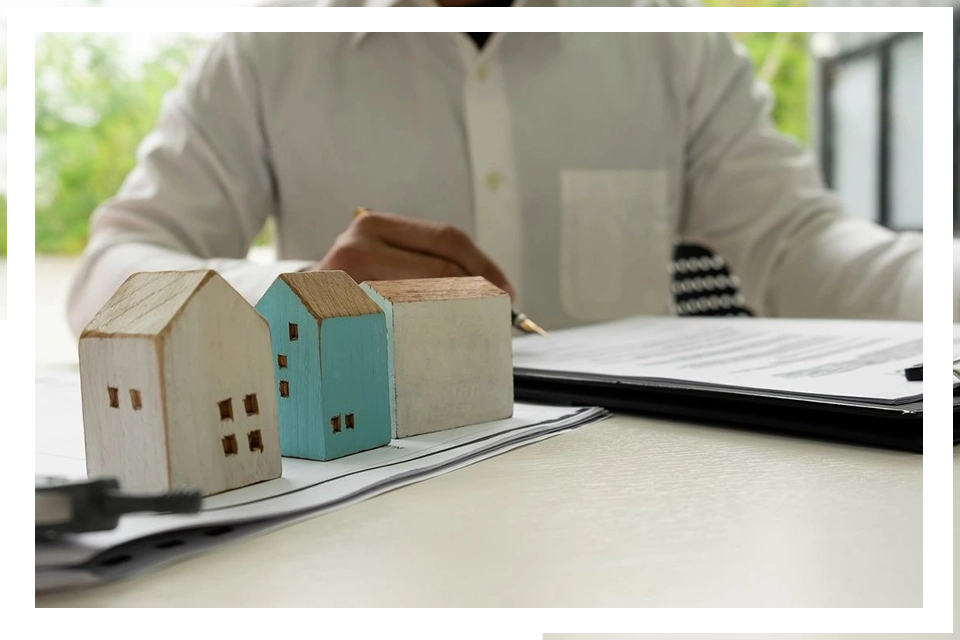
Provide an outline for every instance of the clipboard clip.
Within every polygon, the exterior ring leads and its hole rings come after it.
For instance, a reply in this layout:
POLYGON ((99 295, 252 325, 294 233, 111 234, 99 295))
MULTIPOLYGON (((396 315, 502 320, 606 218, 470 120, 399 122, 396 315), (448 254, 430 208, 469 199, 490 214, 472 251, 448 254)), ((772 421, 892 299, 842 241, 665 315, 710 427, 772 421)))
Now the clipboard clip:
MULTIPOLYGON (((909 367, 904 370, 904 374, 907 381, 923 381, 923 367, 922 363, 909 367)), ((956 376, 956 368, 954 371, 956 376)))

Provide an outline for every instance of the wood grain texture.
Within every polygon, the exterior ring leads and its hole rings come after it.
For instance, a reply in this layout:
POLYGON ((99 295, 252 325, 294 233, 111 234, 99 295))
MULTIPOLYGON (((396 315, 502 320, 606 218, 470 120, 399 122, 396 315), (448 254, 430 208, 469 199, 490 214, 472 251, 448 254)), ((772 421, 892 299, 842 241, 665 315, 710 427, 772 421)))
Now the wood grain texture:
POLYGON ((157 335, 163 332, 186 304, 193 294, 216 274, 212 271, 168 271, 136 273, 130 276, 101 309, 83 331, 81 337, 124 335, 157 335))
MULTIPOLYGON (((92 590, 36 598, 41 606, 217 606, 760 607, 921 607, 922 603, 922 457, 905 453, 650 419, 616 417, 366 501, 148 574, 92 590)), ((955 453, 954 500, 960 499, 960 460, 955 453)))
POLYGON ((281 458, 276 394, 271 363, 272 353, 267 324, 229 284, 217 275, 198 291, 173 324, 164 349, 164 375, 169 445, 171 482, 173 486, 199 486, 208 495, 276 478, 281 475, 281 458), (250 393, 257 396, 258 413, 247 416, 243 401, 250 393), (222 439, 231 435, 235 437, 238 445, 236 455, 225 455, 222 439), (232 419, 222 420, 218 403, 226 399, 231 401, 232 419), (251 449, 250 434, 257 431, 262 446, 251 449))
POLYGON ((387 281, 369 281, 363 284, 376 291, 384 298, 394 303, 434 300, 450 300, 510 296, 505 292, 482 277, 452 277, 449 278, 415 279, 387 281))
MULTIPOLYGON (((506 295, 471 297, 460 296, 442 297, 437 300, 392 301, 383 296, 377 283, 363 283, 364 287, 384 310, 389 320, 387 333, 391 358, 391 400, 396 437, 405 437, 505 418, 513 414, 512 349, 509 315, 511 303, 506 295)), ((464 281, 466 291, 471 291, 476 279, 454 279, 446 279, 448 290, 456 285, 453 281, 464 281)))
POLYGON ((386 327, 383 313, 352 279, 341 272, 310 272, 292 281, 301 291, 294 291, 286 274, 279 277, 257 304, 257 310, 268 320, 274 350, 272 362, 277 388, 286 383, 288 395, 278 397, 282 455, 317 460, 329 460, 387 444, 391 438, 392 424, 390 419, 386 327), (312 295, 344 296, 346 303, 305 306, 303 291, 309 288, 312 295), (290 323, 297 324, 297 340, 291 340, 290 323), (346 429, 346 415, 352 413, 354 428, 346 429))
POLYGON ((343 271, 316 271, 312 272, 298 272, 281 274, 279 277, 301 301, 306 309, 318 320, 334 317, 351 316, 379 313, 379 309, 359 287, 357 283, 343 271))
POLYGON ((277 278, 257 304, 256 309, 268 322, 272 342, 274 378, 278 396, 281 452, 285 456, 322 460, 323 444, 319 421, 319 410, 322 400, 320 392, 320 341, 318 320, 305 308, 301 300, 290 289, 286 282, 277 278), (297 340, 290 340, 289 323, 298 325, 297 340), (279 355, 286 355, 286 367, 279 367, 279 355), (281 385, 287 388, 287 396, 279 396, 281 385))
POLYGON ((220 275, 210 272, 170 272, 132 276, 109 301, 103 312, 81 337, 80 352, 85 437, 88 474, 118 476, 125 488, 156 491, 182 487, 199 487, 205 496, 279 477, 281 470, 278 424, 268 325, 220 275), (256 395, 256 413, 247 416, 243 399, 256 395), (141 409, 135 409, 135 399, 139 399, 141 409))
POLYGON ((382 310, 385 319, 387 360, 388 400, 392 439, 398 437, 397 430, 395 361, 393 311, 393 304, 385 299, 367 283, 362 283, 361 287, 382 310))
POLYGON ((170 485, 160 366, 155 339, 146 337, 101 338, 89 337, 80 341, 79 350, 87 476, 113 476, 118 478, 125 489, 140 491, 167 489, 170 485), (129 399, 129 389, 137 389, 140 393, 142 408, 135 411, 129 399), (108 388, 117 389, 118 408, 110 407, 108 388))
POLYGON ((321 381, 323 428, 325 435, 324 460, 332 459, 388 444, 392 436, 387 363, 387 341, 384 314, 378 313, 355 317, 328 319, 321 325, 321 381), (340 418, 343 427, 339 433, 333 433, 330 425, 333 418, 340 418), (353 428, 347 429, 347 415, 351 416, 353 428))

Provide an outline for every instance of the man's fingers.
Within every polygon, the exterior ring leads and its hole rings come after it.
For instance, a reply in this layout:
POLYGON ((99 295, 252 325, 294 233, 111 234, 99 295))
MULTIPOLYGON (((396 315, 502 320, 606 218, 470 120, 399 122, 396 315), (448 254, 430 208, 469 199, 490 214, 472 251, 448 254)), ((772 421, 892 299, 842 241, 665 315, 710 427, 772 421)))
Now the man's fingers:
POLYGON ((375 241, 359 241, 344 244, 333 249, 318 265, 318 269, 332 269, 343 270, 357 281, 449 277, 461 277, 469 275, 458 264, 433 256, 422 253, 404 250, 375 241))
POLYGON ((449 277, 462 277, 470 275, 458 264, 441 258, 426 254, 384 245, 372 254, 372 269, 379 274, 384 274, 377 279, 403 279, 449 277))
POLYGON ((429 255, 459 265, 466 275, 479 275, 506 291, 513 297, 516 293, 502 270, 462 231, 454 226, 434 221, 411 218, 383 212, 368 212, 353 221, 357 232, 362 235, 374 237, 395 248, 429 255))

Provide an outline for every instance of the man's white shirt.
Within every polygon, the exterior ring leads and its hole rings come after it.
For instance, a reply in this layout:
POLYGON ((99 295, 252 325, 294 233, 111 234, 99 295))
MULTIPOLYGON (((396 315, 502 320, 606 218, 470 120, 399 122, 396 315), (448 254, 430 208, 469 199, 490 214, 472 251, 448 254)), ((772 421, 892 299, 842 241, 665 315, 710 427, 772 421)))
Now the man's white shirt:
POLYGON ((467 231, 504 270, 518 290, 517 305, 548 329, 633 315, 673 313, 668 268, 676 241, 699 242, 722 256, 739 279, 748 306, 762 316, 922 318, 922 246, 919 234, 894 233, 846 212, 837 197, 824 187, 813 156, 773 128, 769 90, 757 83, 746 52, 727 35, 703 33, 496 33, 480 52, 464 33, 252 33, 225 35, 208 50, 164 102, 157 128, 140 145, 137 165, 117 195, 94 213, 91 239, 70 296, 70 325, 78 332, 130 273, 147 270, 213 268, 254 303, 279 273, 298 270, 323 257, 357 206, 449 222, 467 231), (276 218, 278 262, 264 265, 246 260, 251 244, 270 216, 276 218))

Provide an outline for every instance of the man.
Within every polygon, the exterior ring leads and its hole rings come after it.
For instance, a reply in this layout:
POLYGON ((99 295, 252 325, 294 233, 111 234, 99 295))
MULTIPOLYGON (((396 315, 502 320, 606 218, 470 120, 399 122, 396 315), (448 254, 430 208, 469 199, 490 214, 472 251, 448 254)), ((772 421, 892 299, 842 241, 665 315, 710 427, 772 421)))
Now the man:
POLYGON ((129 273, 145 270, 215 268, 253 303, 280 272, 308 269, 342 269, 361 280, 480 274, 513 294, 516 305, 548 329, 636 314, 672 313, 668 268, 674 244, 680 240, 706 245, 722 257, 739 278, 747 306, 759 315, 921 319, 921 240, 917 234, 897 234, 844 212, 838 199, 824 188, 811 155, 773 130, 768 91, 757 84, 745 52, 722 34, 516 33, 479 34, 443 33, 264 33, 227 35, 217 42, 165 100, 157 128, 141 143, 138 164, 117 195, 96 211, 90 242, 69 298, 69 318, 78 332, 129 273), (276 218, 279 262, 255 265, 245 255, 269 215, 276 218), (374 213, 352 218, 359 205, 374 213))

